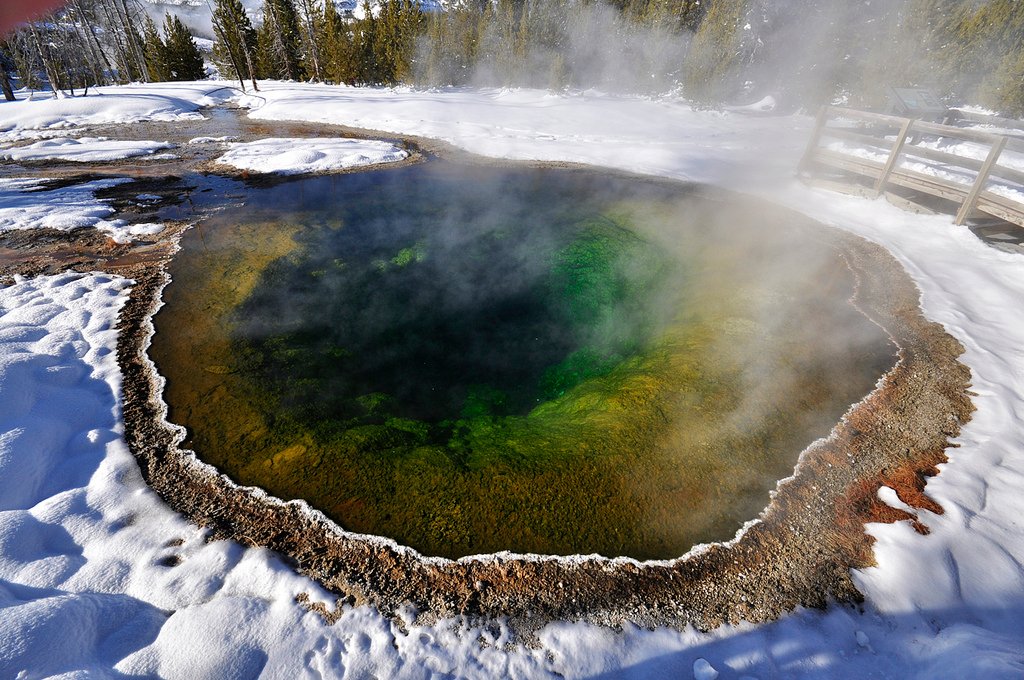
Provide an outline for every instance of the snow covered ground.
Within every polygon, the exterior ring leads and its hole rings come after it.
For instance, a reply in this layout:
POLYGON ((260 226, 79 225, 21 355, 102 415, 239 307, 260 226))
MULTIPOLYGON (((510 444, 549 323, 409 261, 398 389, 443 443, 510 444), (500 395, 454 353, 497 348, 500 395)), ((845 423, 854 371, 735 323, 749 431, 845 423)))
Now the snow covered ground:
POLYGON ((203 118, 196 110, 200 107, 219 103, 234 93, 229 83, 164 83, 95 88, 87 96, 55 99, 48 93, 30 94, 20 90, 17 103, 5 103, 0 110, 0 143, 23 138, 21 133, 26 130, 60 130, 85 125, 105 123, 130 123, 144 120, 167 121, 198 119, 203 118))
MULTIPOLYGON (((825 612, 799 610, 769 625, 725 627, 708 634, 630 628, 620 632, 569 622, 549 625, 540 634, 542 648, 507 647, 504 627, 470 630, 458 619, 404 630, 366 608, 348 609, 333 627, 293 603, 297 592, 327 599, 315 585, 290 572, 273 554, 223 541, 204 543, 203 533, 169 512, 144 484, 122 438, 113 324, 129 283, 107 275, 64 275, 24 280, 0 291, 0 677, 89 677, 248 678, 466 677, 748 677, 1019 678, 1024 676, 1024 362, 1024 257, 993 250, 945 217, 912 216, 888 205, 806 188, 792 177, 812 122, 802 117, 758 117, 694 110, 679 101, 617 98, 591 93, 566 98, 535 91, 421 92, 266 83, 259 96, 244 99, 260 119, 308 119, 440 139, 477 153, 503 158, 573 161, 714 184, 766 197, 887 246, 906 267, 922 290, 924 311, 964 343, 978 410, 926 491, 946 509, 944 515, 919 514, 932 533, 922 537, 905 524, 872 525, 878 565, 854 574, 867 599, 863 608, 833 607, 825 612)), ((72 114, 92 121, 184 115, 218 95, 216 83, 110 89, 90 101, 0 103, 0 128, 45 128, 72 114)), ((1 209, 18 194, 0 195, 1 209)))
POLYGON ((107 219, 114 212, 113 208, 95 197, 95 192, 128 181, 124 179, 105 179, 57 189, 47 189, 45 182, 30 178, 0 178, 0 232, 17 229, 46 228, 68 231, 81 228, 92 227, 109 234, 112 239, 120 243, 128 242, 132 236, 156 234, 164 228, 162 224, 130 224, 120 219, 107 219))
POLYGON ((61 160, 80 162, 103 162, 141 156, 153 156, 156 151, 173 147, 169 142, 127 140, 113 140, 105 138, 81 137, 82 138, 56 137, 0 151, 0 160, 24 161, 61 160))
POLYGON ((343 138, 268 138, 252 142, 230 144, 228 151, 217 159, 217 163, 238 169, 261 173, 288 174, 301 174, 355 168, 370 165, 401 161, 408 157, 407 152, 392 144, 380 141, 343 138))

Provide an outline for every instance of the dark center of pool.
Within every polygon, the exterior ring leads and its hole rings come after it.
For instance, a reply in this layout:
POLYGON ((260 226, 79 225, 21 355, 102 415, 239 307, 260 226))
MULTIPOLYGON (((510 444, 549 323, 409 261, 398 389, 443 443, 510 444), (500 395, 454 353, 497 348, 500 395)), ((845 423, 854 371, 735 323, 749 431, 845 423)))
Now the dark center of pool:
POLYGON ((366 423, 397 416, 436 424, 475 415, 525 415, 540 403, 561 395, 586 379, 607 373, 626 358, 646 348, 677 310, 664 302, 667 293, 681 289, 681 266, 607 216, 587 213, 581 201, 552 186, 523 186, 531 180, 513 175, 494 185, 476 189, 456 205, 434 205, 424 192, 452 196, 465 190, 460 186, 438 187, 435 181, 398 184, 389 175, 371 189, 380 195, 367 206, 363 201, 341 201, 331 213, 343 228, 307 228, 297 235, 299 250, 291 257, 278 259, 265 270, 264 281, 232 315, 234 340, 244 371, 279 396, 281 407, 303 420, 339 419, 366 423))

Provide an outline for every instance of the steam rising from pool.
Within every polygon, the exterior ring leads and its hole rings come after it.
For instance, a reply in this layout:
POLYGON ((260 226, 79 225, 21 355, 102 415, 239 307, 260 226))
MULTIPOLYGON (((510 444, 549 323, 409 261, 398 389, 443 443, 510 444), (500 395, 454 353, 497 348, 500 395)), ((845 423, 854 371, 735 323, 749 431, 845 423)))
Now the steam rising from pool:
POLYGON ((156 322, 152 357, 166 378, 171 420, 189 428, 191 448, 241 483, 258 485, 283 498, 304 498, 351 530, 386 535, 429 554, 453 556, 501 550, 563 554, 595 552, 644 558, 676 557, 698 541, 725 539, 763 507, 776 480, 789 474, 801 449, 828 430, 893 362, 892 349, 879 329, 848 304, 855 280, 826 234, 732 197, 706 197, 691 188, 579 171, 454 166, 434 162, 404 169, 297 181, 247 192, 245 207, 209 221, 187 234, 156 322))

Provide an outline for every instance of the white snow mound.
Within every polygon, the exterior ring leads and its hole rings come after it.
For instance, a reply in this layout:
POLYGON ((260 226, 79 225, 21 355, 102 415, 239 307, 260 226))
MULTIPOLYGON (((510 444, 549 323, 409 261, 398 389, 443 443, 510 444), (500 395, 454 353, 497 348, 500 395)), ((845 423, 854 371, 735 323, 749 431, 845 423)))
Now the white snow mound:
POLYGON ((216 161, 221 164, 252 172, 282 174, 301 174, 353 168, 363 166, 401 161, 408 157, 408 152, 388 142, 345 138, 269 138, 252 142, 231 144, 228 151, 216 161))
POLYGON ((172 143, 140 140, 116 140, 87 137, 78 138, 58 137, 37 142, 29 145, 12 148, 0 152, 0 159, 17 161, 60 160, 80 162, 103 162, 153 154, 158 150, 174 147, 172 143))

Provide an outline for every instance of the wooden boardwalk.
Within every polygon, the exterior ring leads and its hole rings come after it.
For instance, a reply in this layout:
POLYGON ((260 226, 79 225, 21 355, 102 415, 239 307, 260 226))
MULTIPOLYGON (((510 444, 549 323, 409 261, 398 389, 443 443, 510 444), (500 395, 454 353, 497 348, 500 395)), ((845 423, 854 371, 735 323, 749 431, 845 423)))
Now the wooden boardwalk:
POLYGON ((1005 150, 1024 154, 1024 139, 977 130, 838 107, 827 106, 821 110, 809 144, 799 167, 801 175, 813 176, 827 171, 861 181, 863 192, 877 197, 897 186, 907 191, 902 194, 922 194, 937 198, 955 214, 955 224, 962 225, 969 219, 994 218, 1024 227, 1024 202, 993 191, 995 185, 1024 192, 1024 171, 999 164, 1005 150), (975 158, 952 153, 942 147, 967 141, 975 152, 975 158), (842 143, 825 146, 827 139, 842 143))

